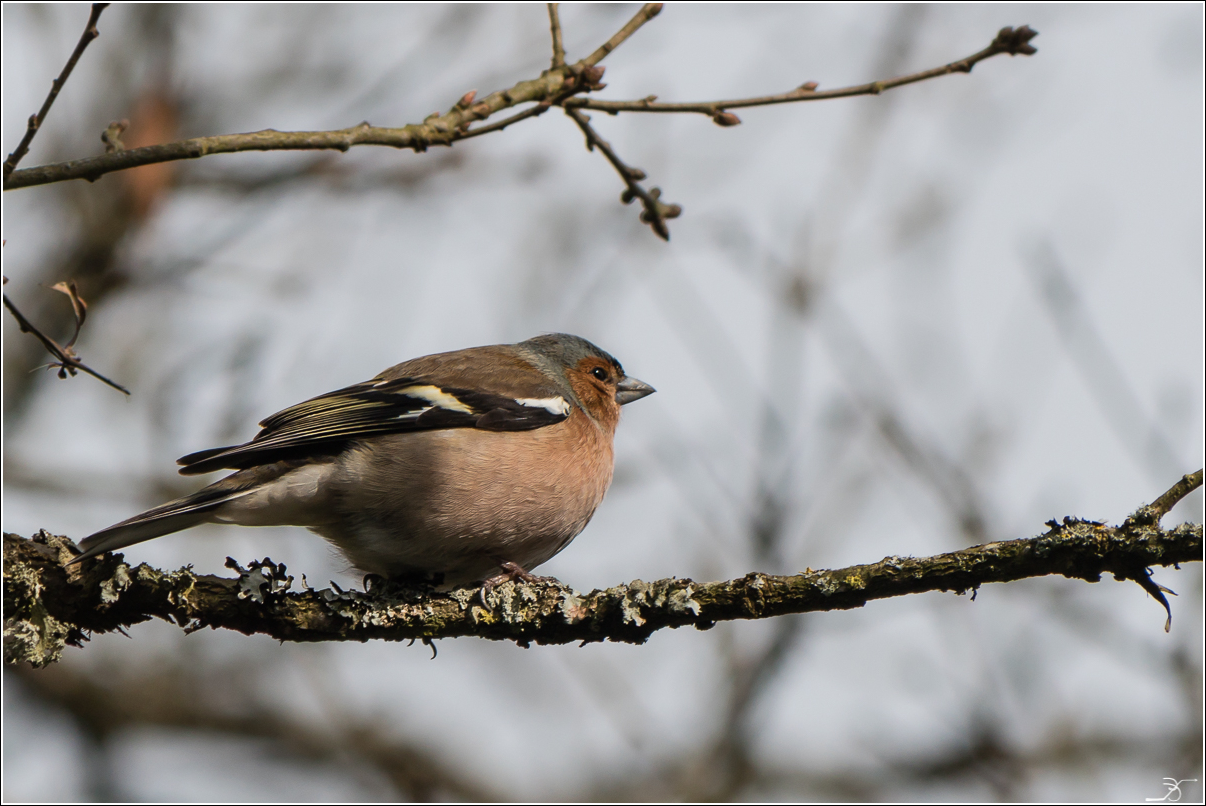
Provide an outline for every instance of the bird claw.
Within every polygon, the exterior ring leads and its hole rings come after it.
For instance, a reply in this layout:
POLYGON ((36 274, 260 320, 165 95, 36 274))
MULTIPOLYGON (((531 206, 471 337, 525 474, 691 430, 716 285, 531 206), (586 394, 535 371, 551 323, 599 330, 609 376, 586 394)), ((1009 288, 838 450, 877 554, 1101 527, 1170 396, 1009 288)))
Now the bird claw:
POLYGON ((507 582, 520 581, 528 584, 547 583, 560 584, 556 577, 535 575, 527 571, 517 564, 509 561, 498 563, 504 572, 489 578, 482 585, 479 596, 483 605, 489 609, 488 596, 496 587, 507 582))

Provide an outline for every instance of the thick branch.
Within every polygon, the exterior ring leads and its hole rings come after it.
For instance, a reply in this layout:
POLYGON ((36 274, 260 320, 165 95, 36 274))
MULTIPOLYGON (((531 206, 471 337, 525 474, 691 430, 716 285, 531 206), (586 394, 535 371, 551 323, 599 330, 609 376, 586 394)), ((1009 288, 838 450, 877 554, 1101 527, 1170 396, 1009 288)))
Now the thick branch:
POLYGON ((26 132, 18 146, 8 157, 3 164, 3 176, 6 183, 16 166, 28 151, 33 139, 39 130, 58 95, 84 51, 93 39, 100 35, 96 26, 103 10, 108 7, 110 3, 93 3, 91 9, 89 19, 77 45, 60 74, 52 83, 52 87, 39 112, 29 118, 26 132))
MULTIPOLYGON (((782 94, 728 100, 681 103, 657 103, 654 96, 635 101, 614 101, 580 98, 568 99, 564 106, 591 109, 616 114, 620 112, 689 113, 704 114, 714 118, 727 109, 829 99, 865 95, 875 95, 894 88, 958 72, 970 73, 975 64, 999 54, 1030 55, 1038 51, 1028 41, 1038 34, 1025 24, 1016 30, 1010 27, 1003 28, 989 46, 974 54, 943 66, 897 78, 819 92, 814 81, 782 94)), ((716 121, 722 125, 734 125, 735 118, 716 121)))
MULTIPOLYGON (((293 641, 437 639, 464 636, 553 644, 609 640, 642 643, 658 628, 691 626, 706 630, 719 621, 857 608, 870 601, 928 591, 967 592, 985 584, 1054 574, 1096 582, 1105 571, 1120 579, 1146 579, 1146 567, 1202 560, 1202 524, 1184 524, 1166 530, 1146 517, 1131 517, 1119 528, 1068 518, 1039 537, 993 543, 926 558, 889 557, 873 564, 787 576, 752 573, 740 579, 708 584, 673 578, 649 583, 638 581, 585 595, 555 584, 503 584, 481 606, 476 588, 446 593, 373 585, 367 593, 332 589, 291 592, 284 568, 264 561, 234 579, 195 574, 187 568, 168 573, 143 565, 131 569, 118 553, 66 569, 63 564, 78 551, 70 540, 41 532, 31 540, 4 535, 4 660, 44 665, 58 659, 65 644, 81 645, 88 633, 113 631, 157 617, 175 622, 189 630, 220 627, 293 641)), ((1187 495, 1193 482, 1173 489, 1187 495)))

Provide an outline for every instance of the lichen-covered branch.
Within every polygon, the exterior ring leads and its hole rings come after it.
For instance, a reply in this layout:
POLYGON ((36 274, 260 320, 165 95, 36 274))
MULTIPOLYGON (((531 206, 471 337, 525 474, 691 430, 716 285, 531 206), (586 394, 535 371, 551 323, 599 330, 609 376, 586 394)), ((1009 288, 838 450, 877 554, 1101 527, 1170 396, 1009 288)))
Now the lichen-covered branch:
MULTIPOLYGON (((474 129, 470 126, 508 108, 527 103, 596 109, 614 114, 621 112, 675 112, 708 114, 719 126, 737 125, 741 120, 725 109, 870 94, 956 72, 969 72, 977 62, 1002 53, 1029 55, 1037 51, 1028 42, 1036 33, 1027 26, 1003 29, 988 47, 968 57, 940 67, 902 77, 818 93, 812 81, 784 94, 725 101, 678 104, 656 103, 653 96, 640 101, 598 101, 574 96, 604 87, 598 82, 603 70, 596 64, 661 11, 661 3, 648 3, 610 39, 585 58, 573 64, 550 68, 535 79, 527 80, 474 101, 474 93, 468 93, 445 114, 433 114, 422 122, 398 127, 375 127, 366 122, 349 128, 330 131, 283 132, 270 129, 257 132, 200 137, 173 143, 121 150, 86 158, 5 173, 3 189, 10 190, 76 179, 97 180, 104 174, 150 164, 244 151, 297 150, 327 149, 345 151, 354 146, 373 145, 424 151, 430 146, 450 146, 456 141, 503 128, 522 119, 540 114, 547 106, 525 110, 501 123, 474 129)), ((561 28, 554 10, 551 23, 556 62, 561 28)))
POLYGON ((1054 574, 1096 582, 1104 572, 1152 585, 1147 567, 1202 560, 1202 525, 1185 523, 1168 530, 1159 526, 1159 509, 1203 484, 1200 470, 1158 500, 1159 507, 1143 507, 1118 527, 1066 517, 1035 538, 997 542, 926 558, 889 557, 872 564, 779 577, 755 572, 734 580, 704 583, 674 578, 650 582, 637 581, 585 594, 554 583, 500 585, 483 605, 475 588, 443 593, 378 583, 363 593, 338 589, 293 591, 285 568, 265 560, 244 570, 231 560, 237 579, 195 574, 187 568, 168 573, 143 565, 131 568, 118 553, 68 568, 63 566, 78 550, 69 539, 41 532, 32 539, 4 535, 4 652, 6 662, 29 662, 38 667, 57 660, 66 644, 80 645, 92 633, 118 630, 156 617, 177 623, 188 631, 219 627, 293 641, 431 640, 463 636, 552 644, 608 640, 641 643, 661 628, 689 626, 706 629, 723 620, 766 618, 785 614, 858 608, 873 600, 929 591, 965 592, 986 584, 1054 574))

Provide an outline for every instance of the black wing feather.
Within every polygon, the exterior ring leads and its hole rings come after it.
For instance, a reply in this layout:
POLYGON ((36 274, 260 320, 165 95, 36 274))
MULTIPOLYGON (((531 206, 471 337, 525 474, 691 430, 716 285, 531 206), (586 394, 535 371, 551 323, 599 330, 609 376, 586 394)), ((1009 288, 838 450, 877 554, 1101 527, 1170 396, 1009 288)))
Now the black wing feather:
POLYGON ((540 405, 526 405, 504 395, 472 390, 444 388, 421 378, 404 378, 385 381, 365 382, 316 397, 270 416, 261 422, 262 430, 247 444, 197 452, 178 459, 183 475, 206 473, 225 468, 246 468, 282 460, 339 453, 351 440, 377 435, 449 428, 472 427, 495 431, 516 431, 531 430, 562 422, 568 417, 568 405, 563 413, 540 405))

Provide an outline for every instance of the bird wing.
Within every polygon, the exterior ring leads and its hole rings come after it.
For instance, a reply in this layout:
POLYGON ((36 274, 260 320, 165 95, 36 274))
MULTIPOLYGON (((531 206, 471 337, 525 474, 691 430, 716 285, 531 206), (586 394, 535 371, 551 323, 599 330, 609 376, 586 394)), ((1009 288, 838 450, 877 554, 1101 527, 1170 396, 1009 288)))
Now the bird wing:
POLYGON ((424 377, 383 378, 379 378, 315 397, 270 416, 260 423, 262 430, 247 444, 200 451, 178 459, 181 474, 192 475, 227 468, 248 468, 275 461, 333 454, 343 449, 350 440, 384 434, 450 428, 476 428, 495 431, 529 431, 562 422, 570 415, 571 405, 563 396, 513 397, 495 392, 444 387, 424 377))

